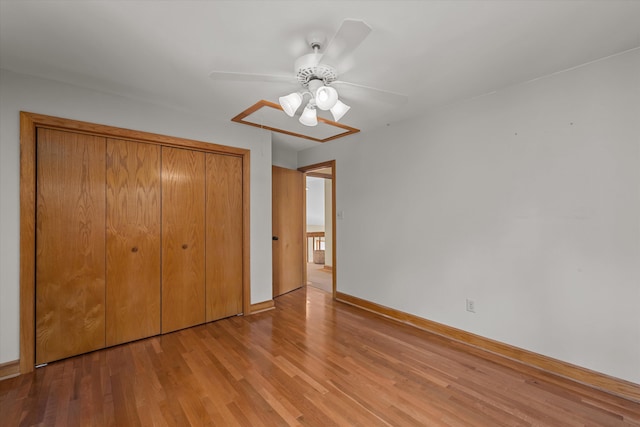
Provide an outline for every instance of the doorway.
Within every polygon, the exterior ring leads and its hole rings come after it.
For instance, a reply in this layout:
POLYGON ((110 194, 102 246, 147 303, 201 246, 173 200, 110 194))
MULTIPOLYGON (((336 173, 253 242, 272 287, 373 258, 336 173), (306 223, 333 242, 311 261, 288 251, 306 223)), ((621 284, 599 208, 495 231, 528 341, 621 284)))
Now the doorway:
POLYGON ((331 294, 335 299, 336 287, 336 257, 335 249, 336 245, 335 206, 335 161, 331 161, 308 166, 298 169, 305 174, 305 245, 304 249, 305 263, 305 285, 315 287, 331 294))

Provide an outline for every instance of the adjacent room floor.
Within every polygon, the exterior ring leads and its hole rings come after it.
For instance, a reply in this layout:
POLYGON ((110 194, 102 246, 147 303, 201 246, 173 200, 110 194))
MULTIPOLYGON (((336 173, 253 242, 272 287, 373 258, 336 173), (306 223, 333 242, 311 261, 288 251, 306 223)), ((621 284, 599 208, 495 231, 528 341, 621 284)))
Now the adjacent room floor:
POLYGON ((332 292, 332 272, 324 268, 324 264, 307 263, 307 284, 314 287, 330 293, 332 292))
POLYGON ((277 298, 276 309, 247 317, 234 317, 56 362, 25 375, 0 382, 0 424, 8 426, 58 425, 73 426, 186 426, 190 425, 253 426, 540 426, 640 426, 640 405, 557 377, 332 300, 330 294, 308 286, 277 298))

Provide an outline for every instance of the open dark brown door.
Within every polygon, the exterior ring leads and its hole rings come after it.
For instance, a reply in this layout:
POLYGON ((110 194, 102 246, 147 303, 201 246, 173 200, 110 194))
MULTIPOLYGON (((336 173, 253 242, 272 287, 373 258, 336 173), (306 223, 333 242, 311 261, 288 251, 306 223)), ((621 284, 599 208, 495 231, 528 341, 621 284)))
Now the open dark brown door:
POLYGON ((272 227, 273 239, 272 243, 273 263, 273 298, 303 286, 304 250, 304 242, 303 233, 304 223, 303 219, 304 205, 304 174, 298 171, 273 166, 272 171, 272 227))

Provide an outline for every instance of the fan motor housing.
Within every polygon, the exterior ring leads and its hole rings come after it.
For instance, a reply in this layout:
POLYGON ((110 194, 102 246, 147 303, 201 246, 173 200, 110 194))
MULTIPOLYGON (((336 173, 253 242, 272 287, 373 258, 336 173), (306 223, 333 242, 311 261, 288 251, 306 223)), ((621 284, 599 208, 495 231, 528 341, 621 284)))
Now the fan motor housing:
POLYGON ((326 64, 318 63, 322 55, 317 53, 311 53, 298 58, 295 62, 294 67, 294 71, 297 79, 301 85, 308 88, 309 81, 318 79, 323 81, 327 85, 336 80, 338 76, 335 68, 326 64))

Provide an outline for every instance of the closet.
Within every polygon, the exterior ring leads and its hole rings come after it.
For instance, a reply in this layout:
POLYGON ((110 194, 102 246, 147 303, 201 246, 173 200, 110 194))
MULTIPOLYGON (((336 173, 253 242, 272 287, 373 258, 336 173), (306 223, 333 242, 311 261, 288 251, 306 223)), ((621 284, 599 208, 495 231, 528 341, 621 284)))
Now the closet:
POLYGON ((43 129, 39 129, 37 150, 36 291, 36 364, 43 363, 98 349, 105 346, 105 175, 105 138, 43 129))
POLYGON ((155 142, 130 140, 79 132, 41 127, 36 130, 35 261, 35 363, 40 364, 151 336, 168 332, 243 313, 244 209, 242 156, 155 142))
POLYGON ((107 139, 106 146, 106 282, 106 346, 114 345, 154 335, 160 334, 160 299, 161 279, 160 272, 161 212, 160 207, 161 195, 160 146, 123 140, 107 139))
POLYGON ((169 332, 205 322, 205 170, 204 153, 181 149, 162 147, 162 284, 162 332, 169 332))

